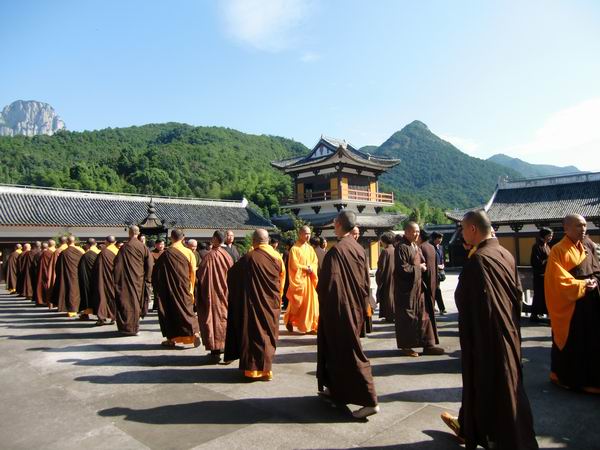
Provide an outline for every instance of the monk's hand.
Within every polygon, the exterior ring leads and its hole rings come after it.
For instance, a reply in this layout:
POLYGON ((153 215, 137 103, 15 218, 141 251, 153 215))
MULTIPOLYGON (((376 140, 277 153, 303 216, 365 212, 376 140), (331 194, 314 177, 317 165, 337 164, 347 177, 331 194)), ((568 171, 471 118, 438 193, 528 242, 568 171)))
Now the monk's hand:
POLYGON ((427 271, 427 267, 425 263, 421 263, 420 266, 421 270, 423 271, 427 271))
POLYGON ((586 279, 586 290, 589 291, 596 289, 598 286, 598 281, 594 278, 590 278, 592 279, 586 279))

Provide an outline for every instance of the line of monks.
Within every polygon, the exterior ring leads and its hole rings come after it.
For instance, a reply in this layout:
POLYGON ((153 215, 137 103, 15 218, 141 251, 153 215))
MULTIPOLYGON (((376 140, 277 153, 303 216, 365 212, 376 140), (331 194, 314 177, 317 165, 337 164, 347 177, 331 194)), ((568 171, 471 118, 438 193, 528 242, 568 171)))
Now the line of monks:
MULTIPOLYGON (((325 253, 311 245, 311 228, 301 227, 297 241, 284 257, 270 245, 267 230, 255 230, 251 250, 243 256, 231 254, 232 235, 214 232, 210 250, 201 255, 184 245, 184 232, 173 229, 169 248, 149 250, 139 238, 139 227, 130 227, 129 240, 118 249, 112 236, 100 251, 90 239, 86 251, 76 246, 74 237, 65 237, 55 250, 52 241, 16 249, 7 261, 7 288, 33 300, 39 305, 55 306, 62 312, 85 319, 95 313, 99 325, 115 322, 120 333, 138 334, 140 317, 145 316, 152 291, 166 348, 203 343, 215 363, 229 364, 237 359, 245 377, 256 380, 271 380, 283 297, 288 304, 283 320, 287 329, 317 335, 317 378, 320 397, 338 406, 360 405, 351 415, 361 420, 379 411, 371 366, 359 340, 369 328, 375 306, 371 294, 366 252, 357 241, 356 215, 351 211, 341 211, 334 222, 337 243, 325 253)), ((471 248, 454 296, 458 307, 463 386, 462 404, 458 418, 444 412, 442 419, 468 448, 537 449, 532 414, 522 381, 520 329, 522 290, 514 258, 494 237, 491 222, 484 211, 471 211, 464 216, 461 226, 464 240, 471 248)), ((600 394, 600 265, 594 243, 586 237, 586 220, 579 215, 566 216, 564 239, 551 250, 545 274, 545 294, 553 332, 551 380, 562 387, 600 394)), ((395 323, 397 347, 404 356, 442 355, 435 322, 434 303, 437 284, 435 249, 427 242, 416 223, 408 222, 400 239, 386 232, 381 238, 384 248, 379 257, 377 274, 379 315, 384 321, 395 323)))

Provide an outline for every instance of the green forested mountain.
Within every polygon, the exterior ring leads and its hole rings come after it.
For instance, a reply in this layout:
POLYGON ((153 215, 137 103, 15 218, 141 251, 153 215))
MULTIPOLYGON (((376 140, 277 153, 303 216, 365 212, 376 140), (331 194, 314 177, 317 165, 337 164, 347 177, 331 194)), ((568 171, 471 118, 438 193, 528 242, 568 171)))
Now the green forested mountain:
POLYGON ((468 156, 449 143, 432 133, 424 123, 415 120, 393 135, 372 153, 401 159, 401 163, 381 177, 381 181, 389 188, 393 189, 399 201, 412 206, 426 199, 433 206, 445 208, 459 208, 470 207, 487 202, 494 191, 499 177, 504 176, 511 178, 522 177, 518 172, 491 162, 468 156))
POLYGON ((270 161, 309 152, 303 144, 279 137, 250 135, 226 128, 210 127, 193 127, 185 124, 167 123, 117 129, 79 132, 60 132, 52 136, 39 135, 32 137, 0 137, 0 182, 6 183, 116 192, 125 192, 172 196, 191 196, 209 198, 240 198, 244 196, 259 206, 266 215, 277 212, 282 199, 290 196, 292 191, 291 179, 270 167, 270 161))
MULTIPOLYGON (((270 161, 307 153, 309 149, 295 141, 279 137, 250 135, 235 130, 217 127, 197 127, 176 123, 167 123, 125 128, 78 132, 61 131, 52 136, 40 135, 32 137, 0 137, 0 182, 6 183, 116 192, 126 192, 156 195, 214 198, 247 198, 260 207, 266 216, 278 213, 283 201, 292 194, 292 179, 270 166, 270 161)), ((520 176, 516 172, 493 163, 470 157, 436 136, 422 122, 413 122, 392 136, 380 147, 370 146, 364 151, 399 158, 403 161, 382 178, 383 190, 394 190, 400 203, 394 209, 409 213, 425 222, 438 222, 444 220, 442 209, 473 206, 489 200, 499 175, 520 176)))
POLYGON ((496 154, 487 159, 487 160, 515 170, 520 173, 523 177, 539 177, 577 173, 581 171, 574 166, 570 166, 562 167, 550 165, 538 164, 531 164, 520 159, 511 157, 503 154, 496 154))

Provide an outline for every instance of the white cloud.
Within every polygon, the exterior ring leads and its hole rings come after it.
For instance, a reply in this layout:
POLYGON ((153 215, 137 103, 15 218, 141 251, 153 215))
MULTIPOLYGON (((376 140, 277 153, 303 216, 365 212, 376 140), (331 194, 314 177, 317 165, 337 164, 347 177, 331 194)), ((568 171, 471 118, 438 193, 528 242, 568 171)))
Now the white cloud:
POLYGON ((220 0, 221 13, 224 19, 227 32, 235 39, 247 45, 263 51, 278 52, 293 45, 295 38, 294 33, 298 27, 309 15, 311 8, 311 0, 220 0))
POLYGON ((482 157, 479 153, 480 145, 472 139, 455 136, 443 134, 439 134, 440 138, 450 143, 456 147, 460 150, 473 156, 482 157))
POLYGON ((308 51, 310 52, 305 52, 300 58, 301 62, 309 63, 317 61, 321 58, 319 54, 312 52, 308 51))
POLYGON ((531 163, 560 165, 558 166, 575 165, 579 170, 590 171, 600 171, 600 98, 592 98, 552 114, 539 129, 535 131, 531 139, 527 142, 505 148, 501 152, 513 157, 517 157, 531 163))

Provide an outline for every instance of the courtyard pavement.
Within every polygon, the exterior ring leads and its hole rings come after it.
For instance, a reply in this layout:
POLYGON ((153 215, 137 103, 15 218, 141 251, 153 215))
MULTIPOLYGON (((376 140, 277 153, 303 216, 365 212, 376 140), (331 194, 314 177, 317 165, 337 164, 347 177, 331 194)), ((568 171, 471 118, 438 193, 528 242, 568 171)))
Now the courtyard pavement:
MULTIPOLYGON (((300 448, 323 448, 456 449, 460 447, 438 417, 445 410, 457 412, 460 404, 461 383, 457 320, 453 297, 457 276, 450 274, 443 288, 449 314, 437 318, 441 344, 448 352, 442 356, 401 357, 396 350, 393 325, 375 322, 375 331, 362 341, 372 366, 382 412, 365 423, 353 421, 341 412, 326 405, 316 395, 316 337, 287 332, 282 326, 275 362, 273 382, 245 382, 236 366, 210 365, 204 349, 169 350, 160 346, 161 336, 156 315, 151 315, 142 321, 140 336, 120 337, 113 326, 95 327, 93 323, 74 320, 43 308, 35 308, 30 301, 0 292, 0 449, 83 449, 300 448)), ((533 410, 540 448, 600 449, 600 396, 593 397, 561 390, 548 383, 550 348, 550 329, 545 326, 531 326, 525 318, 522 327, 525 383, 533 410)))

